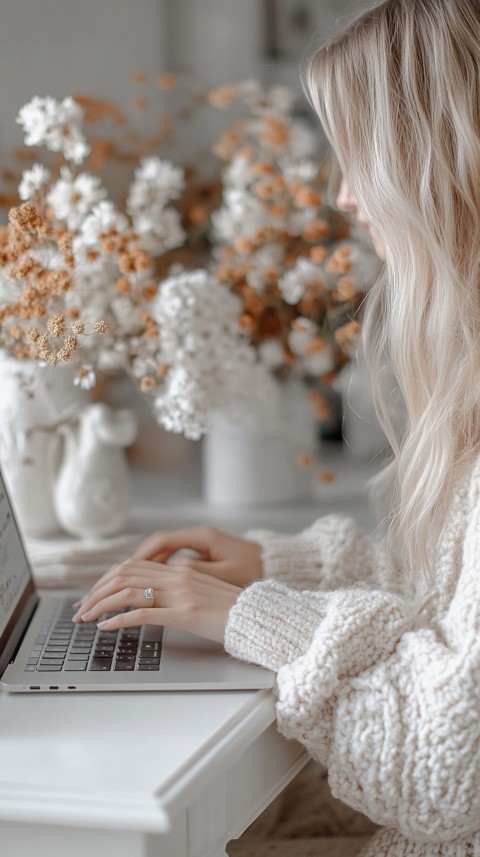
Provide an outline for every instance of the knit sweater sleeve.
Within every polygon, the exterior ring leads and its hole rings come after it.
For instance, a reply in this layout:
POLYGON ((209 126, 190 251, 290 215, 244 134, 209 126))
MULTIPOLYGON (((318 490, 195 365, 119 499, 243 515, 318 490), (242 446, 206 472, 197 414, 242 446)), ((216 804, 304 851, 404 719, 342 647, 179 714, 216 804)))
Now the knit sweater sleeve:
POLYGON ((360 581, 375 584, 390 591, 400 591, 401 577, 389 557, 382 540, 366 534, 350 516, 331 514, 319 518, 309 527, 294 535, 283 535, 267 530, 249 530, 244 537, 260 544, 264 578, 277 580, 292 588, 303 590, 328 589, 360 581))
POLYGON ((299 740, 314 757, 328 768, 331 793, 380 824, 398 829, 407 839, 423 842, 449 841, 478 829, 480 814, 480 716, 480 496, 467 528, 456 589, 441 624, 420 628, 406 601, 398 595, 359 585, 319 592, 294 591, 276 580, 260 581, 245 589, 229 613, 224 646, 230 654, 277 671, 276 686, 278 728, 286 737, 299 740))

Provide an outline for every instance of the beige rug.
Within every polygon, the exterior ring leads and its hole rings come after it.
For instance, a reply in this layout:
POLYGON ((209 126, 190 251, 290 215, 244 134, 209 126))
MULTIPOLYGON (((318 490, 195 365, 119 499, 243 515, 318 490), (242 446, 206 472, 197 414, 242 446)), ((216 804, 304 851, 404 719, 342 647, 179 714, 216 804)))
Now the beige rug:
POLYGON ((227 848, 228 857, 352 857, 358 853, 378 828, 369 819, 332 797, 329 789, 325 770, 311 761, 283 792, 245 832, 238 840, 231 840, 227 848))

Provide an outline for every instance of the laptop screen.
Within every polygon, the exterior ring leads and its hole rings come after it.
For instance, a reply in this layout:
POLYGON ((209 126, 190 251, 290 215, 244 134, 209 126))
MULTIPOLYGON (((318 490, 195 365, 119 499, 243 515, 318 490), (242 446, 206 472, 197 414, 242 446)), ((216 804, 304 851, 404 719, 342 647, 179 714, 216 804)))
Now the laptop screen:
POLYGON ((1 472, 0 473, 0 647, 4 644, 4 635, 17 609, 23 605, 27 591, 32 591, 33 585, 29 564, 1 472))

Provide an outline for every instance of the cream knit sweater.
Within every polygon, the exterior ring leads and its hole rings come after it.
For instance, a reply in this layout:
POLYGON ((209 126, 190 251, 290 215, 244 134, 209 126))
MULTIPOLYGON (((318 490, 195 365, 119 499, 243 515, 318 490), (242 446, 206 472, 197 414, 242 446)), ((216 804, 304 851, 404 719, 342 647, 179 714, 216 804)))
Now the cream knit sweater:
POLYGON ((278 729, 287 737, 299 740, 314 758, 327 767, 332 794, 382 826, 362 852, 362 857, 438 857, 480 857, 480 461, 466 484, 457 491, 436 554, 436 584, 428 595, 389 566, 381 542, 363 533, 352 519, 335 515, 325 516, 296 536, 282 536, 266 531, 251 531, 247 537, 261 544, 265 578, 245 588, 229 613, 224 647, 231 655, 275 670, 278 729))

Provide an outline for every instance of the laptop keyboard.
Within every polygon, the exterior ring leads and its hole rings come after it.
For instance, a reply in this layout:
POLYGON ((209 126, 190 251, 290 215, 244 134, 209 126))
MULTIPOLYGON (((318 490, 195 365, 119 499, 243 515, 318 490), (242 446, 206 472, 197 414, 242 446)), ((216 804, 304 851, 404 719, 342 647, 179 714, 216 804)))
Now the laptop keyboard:
MULTIPOLYGON (((54 605, 46 617, 27 662, 26 671, 32 672, 141 671, 159 671, 163 629, 159 626, 139 626, 113 631, 100 631, 95 623, 83 624, 73 624, 72 618, 76 611, 71 602, 65 602, 56 620, 55 615, 58 608, 54 605)), ((124 610, 103 615, 100 619, 106 619, 124 610)))

